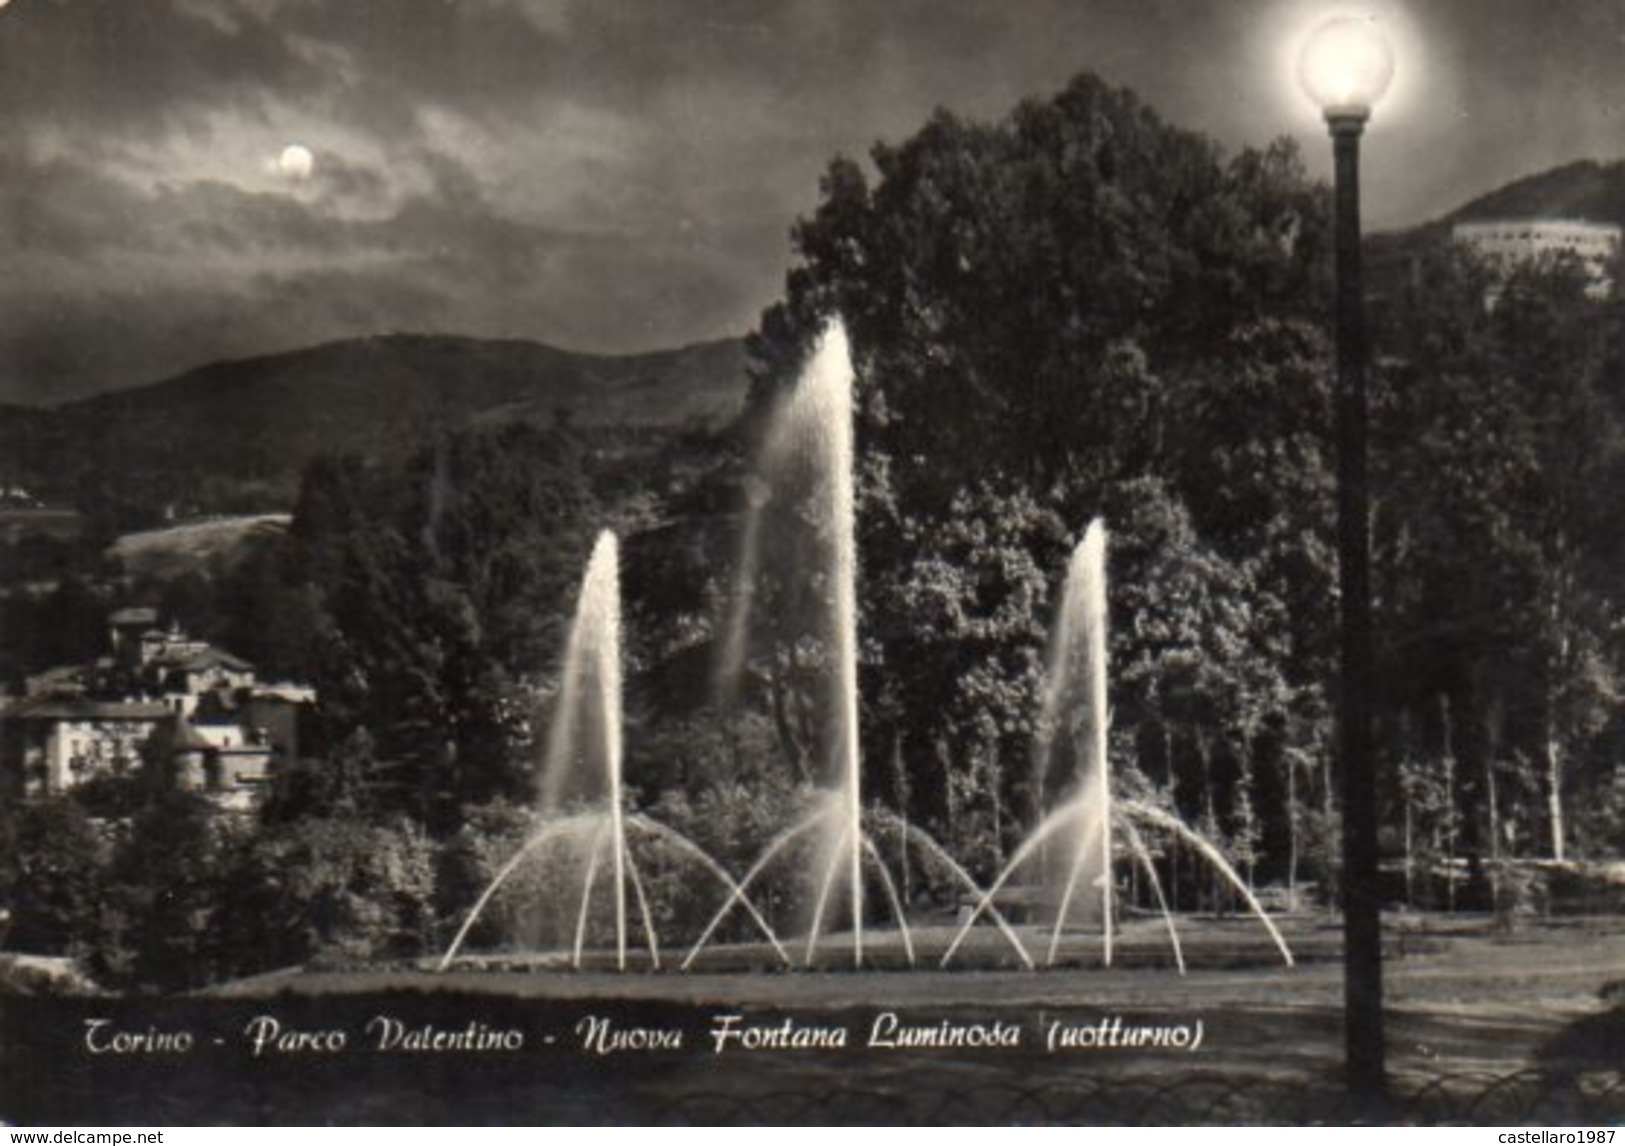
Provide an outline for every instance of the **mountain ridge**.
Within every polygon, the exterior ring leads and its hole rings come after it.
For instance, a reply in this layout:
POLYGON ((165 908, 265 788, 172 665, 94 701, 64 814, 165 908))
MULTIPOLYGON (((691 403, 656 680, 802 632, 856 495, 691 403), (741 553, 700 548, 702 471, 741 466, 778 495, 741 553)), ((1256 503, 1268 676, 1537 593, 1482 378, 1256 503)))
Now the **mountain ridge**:
POLYGON ((1444 217, 1443 222, 1489 221, 1501 218, 1550 217, 1572 218, 1625 225, 1625 159, 1610 161, 1587 158, 1573 161, 1511 182, 1471 200, 1444 217))
POLYGON ((56 410, 93 405, 122 396, 186 387, 202 376, 212 376, 224 372, 245 372, 284 366, 301 360, 350 352, 362 347, 397 346, 485 348, 555 357, 558 361, 583 364, 600 363, 613 370, 618 364, 663 360, 743 341, 738 337, 703 339, 670 348, 628 353, 616 353, 572 350, 539 340, 514 337, 485 337, 448 332, 385 331, 335 338, 302 346, 210 361, 150 380, 47 402, 0 402, 0 408, 19 407, 56 410))
POLYGON ((743 339, 715 339, 674 349, 621 356, 580 353, 522 339, 489 340, 455 335, 394 333, 337 340, 302 349, 207 364, 155 382, 75 399, 52 407, 0 407, 0 442, 7 446, 12 484, 36 484, 54 499, 81 500, 84 486, 127 483, 160 487, 163 495, 213 482, 230 490, 199 491, 196 509, 286 508, 302 465, 318 453, 342 453, 382 459, 405 452, 450 429, 515 421, 546 425, 563 422, 601 439, 650 439, 698 427, 717 429, 730 423, 742 409, 748 383, 743 339))

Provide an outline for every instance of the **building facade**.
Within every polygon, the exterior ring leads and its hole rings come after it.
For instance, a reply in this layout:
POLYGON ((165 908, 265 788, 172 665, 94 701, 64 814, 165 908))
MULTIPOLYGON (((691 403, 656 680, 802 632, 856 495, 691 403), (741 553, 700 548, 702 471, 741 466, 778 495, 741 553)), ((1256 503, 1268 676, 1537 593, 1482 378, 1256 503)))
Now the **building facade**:
POLYGON ((298 760, 298 710, 315 703, 315 691, 301 685, 260 683, 253 665, 175 628, 159 629, 151 609, 125 609, 109 617, 109 655, 87 665, 54 667, 29 679, 24 696, 0 703, 0 787, 27 798, 64 793, 97 778, 131 776, 142 764, 161 763, 177 786, 209 795, 224 808, 250 809, 269 785, 275 770, 298 760))
POLYGON ((1577 258, 1589 277, 1588 294, 1597 298, 1607 297, 1613 289, 1611 270, 1621 248, 1623 230, 1620 226, 1583 220, 1534 218, 1455 223, 1452 232, 1453 240, 1467 246, 1490 261, 1506 267, 1540 258, 1567 255, 1577 258))

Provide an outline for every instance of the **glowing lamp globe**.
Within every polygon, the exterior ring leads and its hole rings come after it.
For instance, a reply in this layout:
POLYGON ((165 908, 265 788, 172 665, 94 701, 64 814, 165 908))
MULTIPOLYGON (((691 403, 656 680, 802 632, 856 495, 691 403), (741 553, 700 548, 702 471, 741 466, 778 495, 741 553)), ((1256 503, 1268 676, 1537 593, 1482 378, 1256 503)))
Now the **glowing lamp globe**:
POLYGON ((1327 119, 1366 119, 1374 105, 1388 89, 1394 75, 1394 57, 1389 43, 1372 18, 1342 17, 1329 21, 1318 28, 1305 43, 1299 59, 1299 80, 1308 97, 1321 108, 1327 119))

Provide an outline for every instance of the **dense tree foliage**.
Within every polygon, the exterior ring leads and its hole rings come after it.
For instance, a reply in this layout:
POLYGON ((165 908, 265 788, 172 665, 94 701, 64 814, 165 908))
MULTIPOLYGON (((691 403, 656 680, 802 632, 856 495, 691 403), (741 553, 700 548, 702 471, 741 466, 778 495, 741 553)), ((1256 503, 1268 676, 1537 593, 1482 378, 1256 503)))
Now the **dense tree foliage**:
POLYGON ((1386 480, 1376 518, 1387 582, 1381 631, 1388 636, 1392 703, 1414 743, 1397 749, 1437 753, 1447 737, 1463 760, 1457 795, 1469 837, 1521 832, 1528 850, 1562 859, 1574 841, 1568 810, 1577 792, 1596 792, 1612 774, 1625 650, 1618 639, 1625 594, 1620 575, 1625 514, 1616 493, 1625 477, 1625 370, 1620 309, 1589 299, 1579 264, 1559 260, 1529 264, 1502 278, 1453 251, 1419 269, 1420 288, 1402 301, 1382 330, 1392 374, 1379 456, 1386 480), (1518 797, 1492 810, 1493 787, 1502 772, 1518 797))
POLYGON ((21 810, 9 805, 0 815, 0 889, 5 907, 5 933, 2 940, 9 949, 85 955, 101 934, 101 905, 109 843, 96 829, 81 803, 57 797, 21 810))
POLYGON ((338 818, 309 818, 245 839, 230 855, 220 881, 218 918, 213 922, 223 961, 237 974, 270 970, 318 959, 337 961, 376 960, 422 953, 434 934, 434 855, 429 841, 417 827, 398 819, 363 824, 346 816, 338 818))
POLYGON ((347 794, 373 810, 406 813, 436 833, 456 828, 466 804, 528 792, 530 762, 522 752, 529 733, 531 687, 549 671, 598 508, 581 447, 568 433, 514 425, 452 435, 398 467, 369 467, 355 460, 318 458, 306 472, 288 544, 244 562, 223 585, 243 653, 315 683, 321 697, 325 747, 360 777, 347 794))
POLYGON ((909 141, 874 151, 874 180, 852 160, 836 160, 824 180, 822 205, 795 229, 798 257, 785 300, 767 312, 752 347, 758 370, 753 403, 764 419, 818 330, 838 314, 850 328, 859 366, 865 632, 871 640, 868 741, 879 749, 901 734, 920 811, 946 818, 960 789, 995 803, 987 847, 996 854, 1032 820, 1027 765, 1046 628, 1067 549, 1094 515, 1111 524, 1118 720, 1156 725, 1161 774, 1189 812, 1249 820, 1251 794, 1234 790, 1264 752, 1279 760, 1278 732, 1323 709, 1327 646, 1321 622, 1330 583, 1326 346, 1318 331, 1326 255, 1325 203, 1285 143, 1225 161, 1207 140, 1167 126, 1131 95, 1084 76, 1053 100, 1028 102, 999 124, 968 123, 942 112, 909 141))
MULTIPOLYGON (((1028 758, 1043 637, 1068 546, 1096 514, 1112 528, 1113 703, 1121 770, 1134 773, 1268 877, 1329 876, 1336 822, 1330 754, 1336 576, 1333 526, 1327 202, 1286 143, 1224 159, 1207 141, 1165 125, 1131 95, 1084 76, 1053 100, 1025 104, 998 124, 971 123, 942 112, 904 143, 830 164, 817 210, 794 229, 798 260, 753 340, 753 417, 766 425, 820 329, 837 316, 848 326, 858 367, 867 750, 903 743, 912 801, 955 839, 961 792, 991 806, 977 830, 994 856, 1033 822, 1028 758)), ((1606 790, 1620 730, 1620 483, 1624 388, 1619 307, 1590 297, 1582 267, 1559 259, 1501 268, 1442 247, 1422 256, 1377 316, 1374 465, 1379 485, 1374 515, 1389 851, 1431 840, 1437 857, 1565 856, 1596 833, 1570 825, 1575 794, 1606 790)), ((804 559, 783 547, 779 581, 794 581, 804 559)))

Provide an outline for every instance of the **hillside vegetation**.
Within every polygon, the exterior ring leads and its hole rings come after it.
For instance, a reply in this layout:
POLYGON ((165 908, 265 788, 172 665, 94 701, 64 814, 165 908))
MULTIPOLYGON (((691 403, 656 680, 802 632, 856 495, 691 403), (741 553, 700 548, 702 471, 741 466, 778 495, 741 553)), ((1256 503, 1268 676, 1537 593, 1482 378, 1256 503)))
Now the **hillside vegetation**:
POLYGON ((290 508, 302 466, 316 455, 356 455, 375 460, 403 457, 440 433, 473 424, 569 422, 604 447, 622 448, 663 438, 675 429, 725 425, 738 415, 747 388, 742 343, 730 340, 635 356, 581 355, 533 342, 491 341, 444 336, 391 335, 331 343, 299 351, 210 365, 155 384, 97 396, 52 409, 0 408, 0 440, 7 448, 12 480, 92 512, 103 511, 124 528, 156 524, 156 513, 178 501, 181 512, 243 512, 290 508))

